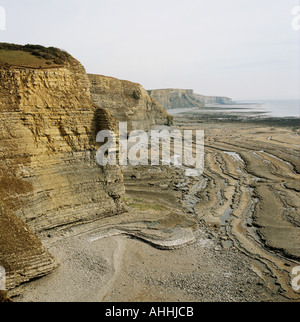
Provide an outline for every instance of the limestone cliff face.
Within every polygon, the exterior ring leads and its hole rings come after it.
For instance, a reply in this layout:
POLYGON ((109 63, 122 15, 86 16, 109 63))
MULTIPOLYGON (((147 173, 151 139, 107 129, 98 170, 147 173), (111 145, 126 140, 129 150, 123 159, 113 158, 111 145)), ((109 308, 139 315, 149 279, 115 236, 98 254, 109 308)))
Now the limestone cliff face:
POLYGON ((165 109, 185 108, 192 107, 197 107, 201 108, 205 106, 202 100, 194 94, 193 90, 179 89, 160 89, 156 90, 148 90, 149 95, 162 104, 165 109))
POLYGON ((196 107, 200 108, 204 108, 206 104, 231 104, 233 103, 231 98, 218 96, 207 96, 196 94, 193 90, 189 89, 159 89, 155 90, 148 90, 149 95, 162 104, 162 106, 166 109, 187 108, 196 107))
POLYGON ((205 96, 205 104, 220 104, 224 105, 233 104, 233 100, 231 98, 219 96, 205 96))
POLYGON ((44 248, 34 233, 40 232, 60 226, 95 220, 103 217, 121 213, 125 208, 121 198, 124 193, 123 177, 119 167, 100 167, 96 162, 96 133, 102 129, 116 130, 116 122, 110 112, 97 106, 90 100, 89 81, 84 69, 76 59, 71 59, 63 66, 56 68, 34 69, 15 66, 0 68, 0 265, 6 268, 8 276, 8 289, 34 277, 49 273, 56 265, 55 260, 44 248))
POLYGON ((90 92, 92 100, 99 106, 103 108, 107 108, 115 117, 119 121, 126 121, 128 124, 128 131, 135 130, 141 130, 148 131, 153 125, 164 125, 170 123, 172 118, 164 109, 161 105, 148 95, 147 91, 139 84, 110 77, 98 75, 88 75, 91 82, 90 92))

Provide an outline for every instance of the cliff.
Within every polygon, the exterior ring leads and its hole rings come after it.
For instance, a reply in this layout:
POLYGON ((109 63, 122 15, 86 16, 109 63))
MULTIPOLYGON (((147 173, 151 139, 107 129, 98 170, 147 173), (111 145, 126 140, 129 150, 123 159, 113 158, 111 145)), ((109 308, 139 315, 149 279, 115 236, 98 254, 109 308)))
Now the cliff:
POLYGON ((35 234, 62 226, 91 221, 123 212, 125 208, 121 198, 124 193, 123 176, 119 167, 100 167, 96 162, 96 133, 102 129, 116 130, 116 121, 110 112, 94 104, 90 98, 90 83, 88 77, 80 63, 68 54, 52 50, 53 56, 41 57, 48 51, 39 46, 37 56, 31 61, 32 51, 23 51, 24 47, 19 46, 11 50, 6 46, 4 50, 0 48, 0 259, 0 265, 7 270, 7 289, 12 288, 28 280, 48 273, 57 266, 57 262, 43 246, 35 234), (11 63, 11 57, 18 57, 11 63), (37 68, 36 57, 40 60, 37 68))
POLYGON ((233 100, 231 98, 219 96, 205 96, 205 104, 217 104, 228 105, 233 104, 233 100))
POLYGON ((177 89, 159 89, 155 90, 148 90, 149 95, 159 102, 166 109, 185 108, 192 107, 196 107, 203 108, 205 103, 201 100, 193 93, 193 90, 177 89))
POLYGON ((89 75, 91 86, 90 90, 92 99, 94 103, 103 108, 107 108, 114 116, 119 121, 123 121, 128 123, 128 131, 137 130, 141 130, 148 131, 153 125, 167 125, 172 122, 172 118, 164 109, 161 105, 148 95, 147 91, 139 84, 106 76, 98 75, 89 75))
POLYGON ((193 90, 189 89, 159 89, 155 90, 148 90, 149 95, 159 102, 165 109, 186 108, 196 107, 200 108, 204 108, 206 104, 231 104, 233 103, 231 98, 218 96, 207 96, 196 94, 193 90))

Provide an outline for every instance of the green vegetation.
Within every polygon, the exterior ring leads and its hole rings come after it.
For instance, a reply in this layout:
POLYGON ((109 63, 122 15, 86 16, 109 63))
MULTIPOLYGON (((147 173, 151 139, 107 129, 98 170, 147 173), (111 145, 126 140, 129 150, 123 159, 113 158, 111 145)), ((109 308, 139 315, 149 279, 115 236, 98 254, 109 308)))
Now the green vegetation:
POLYGON ((132 95, 135 100, 139 100, 141 97, 141 93, 139 91, 135 90, 134 90, 132 95))
POLYGON ((0 66, 20 66, 36 68, 54 67, 63 65, 69 60, 71 56, 66 52, 57 48, 53 47, 45 47, 38 45, 27 45, 23 46, 19 45, 4 43, 0 43, 0 66))
MULTIPOLYGON (((45 67, 43 66, 49 62, 44 60, 34 56, 30 53, 29 52, 17 51, 0 50, 0 63, 7 65, 13 66, 17 66, 32 67, 36 68, 45 67)), ((50 62, 50 64, 49 66, 53 64, 50 62)))
POLYGON ((174 125, 173 120, 173 116, 169 115, 167 117, 167 124, 165 125, 169 126, 173 126, 174 125))

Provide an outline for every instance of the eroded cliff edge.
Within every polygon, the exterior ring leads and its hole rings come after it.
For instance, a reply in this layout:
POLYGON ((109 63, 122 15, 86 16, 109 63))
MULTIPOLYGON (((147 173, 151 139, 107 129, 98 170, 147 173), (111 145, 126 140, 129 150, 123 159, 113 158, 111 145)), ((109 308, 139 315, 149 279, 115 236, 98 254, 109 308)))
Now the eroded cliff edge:
POLYGON ((144 88, 140 84, 124 80, 121 80, 111 77, 99 75, 94 75, 88 74, 89 78, 91 82, 91 86, 90 90, 92 99, 94 103, 103 108, 107 108, 114 116, 118 121, 127 122, 128 124, 128 131, 139 130, 149 131, 154 125, 170 125, 172 122, 172 118, 158 102, 150 96, 144 88))
POLYGON ((158 89, 156 90, 148 90, 149 95, 162 104, 165 109, 185 108, 192 107, 197 107, 201 108, 205 107, 205 101, 202 100, 201 97, 197 97, 191 89, 158 89))
POLYGON ((123 176, 119 167, 100 167, 96 162, 96 133, 102 129, 115 130, 116 121, 110 112, 97 106, 91 101, 89 89, 90 83, 83 67, 77 60, 68 55, 58 65, 41 68, 31 67, 29 62, 26 67, 15 64, 1 64, 0 73, 0 265, 6 269, 8 290, 35 277, 47 274, 56 267, 57 263, 44 247, 35 234, 61 226, 70 225, 96 220, 124 212, 126 208, 122 200, 124 192, 123 176))
POLYGON ((189 108, 195 107, 198 108, 205 108, 206 104, 220 104, 224 105, 229 104, 234 104, 231 98, 219 96, 207 96, 194 93, 194 90, 190 89, 176 89, 170 88, 172 89, 162 89, 148 90, 149 95, 161 104, 166 109, 189 108))

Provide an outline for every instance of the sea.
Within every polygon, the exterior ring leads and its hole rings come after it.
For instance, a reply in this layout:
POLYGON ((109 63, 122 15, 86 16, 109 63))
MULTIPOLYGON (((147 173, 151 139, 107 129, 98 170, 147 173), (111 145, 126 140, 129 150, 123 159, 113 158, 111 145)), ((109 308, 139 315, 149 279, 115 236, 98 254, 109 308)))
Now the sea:
POLYGON ((300 117, 300 99, 277 99, 275 100, 254 100, 240 101, 236 101, 236 105, 242 105, 242 107, 246 107, 245 111, 252 112, 262 112, 265 116, 274 117, 300 117))
POLYGON ((183 108, 167 110, 172 115, 184 113, 191 111, 194 113, 206 111, 212 113, 216 113, 216 114, 224 112, 227 113, 241 113, 250 116, 270 117, 291 118, 300 118, 300 99, 284 99, 254 100, 248 99, 250 100, 238 100, 233 103, 235 104, 227 105, 218 105, 214 104, 206 105, 205 110, 201 109, 193 108, 189 109, 183 108))

